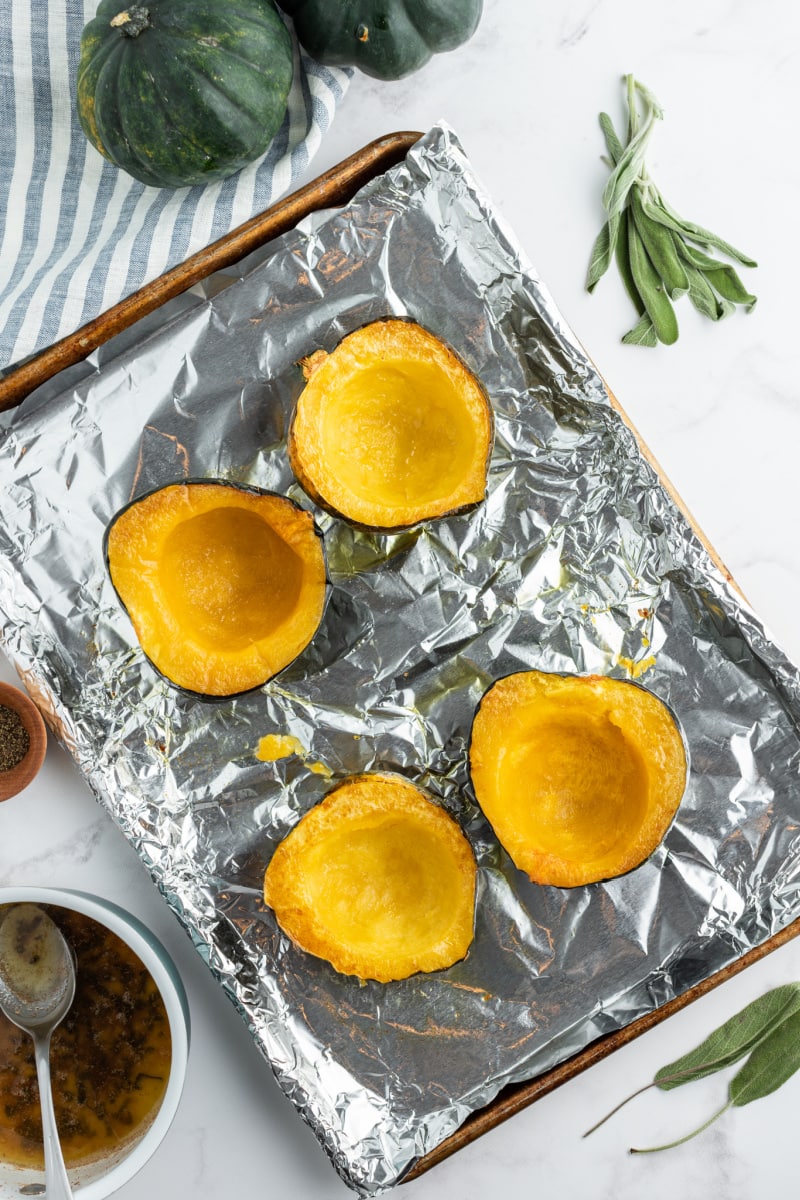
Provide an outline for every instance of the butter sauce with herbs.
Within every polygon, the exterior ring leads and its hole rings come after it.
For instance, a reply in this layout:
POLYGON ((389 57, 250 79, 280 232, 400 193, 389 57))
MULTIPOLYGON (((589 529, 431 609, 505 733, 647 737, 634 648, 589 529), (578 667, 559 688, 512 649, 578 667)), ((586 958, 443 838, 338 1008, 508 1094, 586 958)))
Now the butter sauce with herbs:
MULTIPOLYGON (((77 963, 77 983, 74 1004, 51 1038, 51 1068, 55 1113, 65 1160, 70 1168, 89 1163, 115 1153, 134 1140, 155 1117, 165 1091, 171 1063, 171 1039, 167 1014, 156 984, 134 952, 109 929, 81 913, 54 906, 43 906, 73 949, 77 963)), ((0 1013, 0 1160, 21 1167, 43 1167, 42 1132, 32 1039, 0 1013)))

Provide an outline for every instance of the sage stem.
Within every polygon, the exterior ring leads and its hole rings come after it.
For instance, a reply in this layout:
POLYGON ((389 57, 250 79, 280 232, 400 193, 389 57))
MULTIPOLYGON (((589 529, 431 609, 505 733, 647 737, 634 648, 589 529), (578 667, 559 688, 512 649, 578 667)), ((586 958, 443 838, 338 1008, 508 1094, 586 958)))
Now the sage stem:
POLYGON ((669 1149, 674 1148, 687 1142, 697 1136, 704 1131, 720 1117, 731 1105, 730 1099, 723 1107, 716 1112, 706 1121, 701 1126, 680 1138, 668 1143, 654 1147, 644 1148, 629 1148, 629 1154, 645 1154, 654 1153, 669 1149))

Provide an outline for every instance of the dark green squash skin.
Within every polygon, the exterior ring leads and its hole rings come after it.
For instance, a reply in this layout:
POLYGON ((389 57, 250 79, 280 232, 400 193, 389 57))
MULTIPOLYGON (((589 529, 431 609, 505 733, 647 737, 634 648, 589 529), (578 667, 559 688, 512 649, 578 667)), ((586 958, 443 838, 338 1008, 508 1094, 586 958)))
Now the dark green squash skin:
POLYGON ((283 122, 293 71, 292 38, 271 0, 142 0, 125 8, 124 0, 100 0, 96 17, 83 29, 77 91, 79 120, 88 139, 106 157, 140 181, 156 187, 181 187, 226 178, 264 153, 283 122), (130 19, 112 27, 111 21, 126 12, 130 19))
POLYGON ((477 28, 484 0, 279 0, 280 6, 293 20, 299 42, 312 57, 325 64, 355 66, 365 73, 384 80, 395 80, 416 71, 436 53, 454 49, 469 39, 477 28))

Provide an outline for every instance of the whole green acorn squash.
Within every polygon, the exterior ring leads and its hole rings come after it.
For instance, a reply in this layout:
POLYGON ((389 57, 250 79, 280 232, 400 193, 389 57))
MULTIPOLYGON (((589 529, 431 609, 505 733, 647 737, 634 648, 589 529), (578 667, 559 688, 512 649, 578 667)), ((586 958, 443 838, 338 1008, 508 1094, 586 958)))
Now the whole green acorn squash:
POLYGON ((325 64, 355 66, 365 73, 386 80, 398 79, 420 68, 436 53, 453 49, 468 40, 474 32, 481 16, 483 0, 279 0, 281 7, 293 19, 299 42, 312 57, 325 64))
POLYGON ((265 152, 284 119, 293 70, 292 38, 271 0, 149 0, 125 8, 122 0, 100 0, 96 16, 82 31, 77 97, 79 120, 88 139, 106 157, 143 183, 160 187, 180 187, 226 178, 265 152))

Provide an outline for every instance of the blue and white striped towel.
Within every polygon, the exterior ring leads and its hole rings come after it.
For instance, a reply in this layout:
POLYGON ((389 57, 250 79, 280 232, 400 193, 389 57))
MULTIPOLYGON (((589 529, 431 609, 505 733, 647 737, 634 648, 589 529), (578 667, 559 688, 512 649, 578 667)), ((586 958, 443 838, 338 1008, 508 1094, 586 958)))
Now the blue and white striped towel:
POLYGON ((290 189, 315 152, 348 85, 351 71, 320 66, 295 48, 295 75, 285 122, 265 156, 225 181, 175 191, 147 187, 110 164, 86 141, 78 122, 75 104, 75 83, 83 25, 94 16, 97 0, 3 0, 0 27, 0 370, 70 333, 125 296, 265 208, 290 189))

